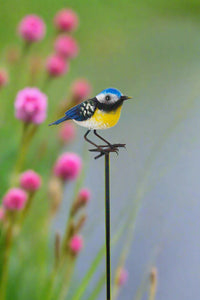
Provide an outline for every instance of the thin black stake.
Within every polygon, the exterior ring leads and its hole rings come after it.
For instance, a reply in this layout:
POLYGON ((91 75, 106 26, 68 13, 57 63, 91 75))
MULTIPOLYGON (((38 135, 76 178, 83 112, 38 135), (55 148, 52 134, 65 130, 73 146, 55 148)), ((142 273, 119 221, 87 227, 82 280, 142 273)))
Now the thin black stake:
POLYGON ((105 154, 105 228, 106 248, 106 286, 107 300, 111 300, 111 271, 110 252, 110 157, 109 152, 105 154))
POLYGON ((126 144, 111 144, 97 133, 95 129, 93 133, 107 144, 108 145, 98 145, 93 142, 87 138, 88 133, 89 135, 90 130, 88 130, 84 136, 85 140, 91 144, 96 147, 93 149, 89 149, 89 151, 99 153, 98 155, 93 158, 97 159, 105 155, 105 228, 106 250, 106 293, 107 297, 106 298, 107 300, 111 300, 111 263, 110 242, 110 153, 116 152, 114 153, 118 154, 119 150, 119 148, 125 148, 126 144))

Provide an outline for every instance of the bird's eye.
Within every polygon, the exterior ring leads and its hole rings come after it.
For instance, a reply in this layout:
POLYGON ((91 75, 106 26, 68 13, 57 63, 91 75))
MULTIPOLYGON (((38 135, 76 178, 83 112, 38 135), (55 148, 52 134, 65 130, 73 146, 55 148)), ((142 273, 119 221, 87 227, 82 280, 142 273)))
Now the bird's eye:
POLYGON ((109 101, 111 99, 110 95, 106 95, 105 99, 107 100, 105 101, 109 101))

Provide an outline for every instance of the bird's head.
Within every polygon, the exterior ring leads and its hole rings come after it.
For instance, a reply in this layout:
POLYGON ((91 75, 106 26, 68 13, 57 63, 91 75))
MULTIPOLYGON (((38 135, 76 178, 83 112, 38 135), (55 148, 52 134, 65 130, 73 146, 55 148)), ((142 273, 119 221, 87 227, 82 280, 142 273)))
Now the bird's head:
POLYGON ((131 98, 122 94, 120 91, 114 88, 108 88, 99 93, 95 98, 98 104, 99 108, 101 108, 104 110, 111 110, 118 107, 118 106, 122 105, 124 101, 131 98))

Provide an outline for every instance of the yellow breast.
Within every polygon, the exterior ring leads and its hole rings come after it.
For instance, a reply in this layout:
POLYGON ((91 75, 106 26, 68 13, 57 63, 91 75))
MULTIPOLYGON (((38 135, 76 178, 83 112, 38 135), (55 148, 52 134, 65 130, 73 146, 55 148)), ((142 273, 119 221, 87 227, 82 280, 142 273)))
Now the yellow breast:
POLYGON ((74 121, 77 123, 81 126, 86 127, 90 129, 106 129, 112 127, 116 125, 120 117, 122 105, 115 110, 110 112, 105 112, 96 108, 94 115, 89 119, 85 121, 74 121))
POLYGON ((98 124, 99 129, 104 129, 112 127, 116 125, 120 117, 121 111, 122 106, 120 106, 114 111, 108 112, 104 112, 98 109, 97 108, 94 114, 91 119, 91 121, 94 120, 96 124, 98 124))

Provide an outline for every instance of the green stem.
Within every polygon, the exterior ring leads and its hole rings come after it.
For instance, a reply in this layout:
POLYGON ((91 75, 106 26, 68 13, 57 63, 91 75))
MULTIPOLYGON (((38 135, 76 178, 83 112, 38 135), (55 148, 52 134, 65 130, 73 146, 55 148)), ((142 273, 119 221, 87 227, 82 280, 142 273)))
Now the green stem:
POLYGON ((23 211, 23 216, 25 217, 30 209, 30 208, 32 205, 33 200, 35 193, 34 192, 30 192, 29 197, 29 198, 25 207, 23 211))
POLYGON ((54 257, 55 261, 54 264, 54 268, 55 272, 56 272, 59 266, 60 255, 60 251, 61 237, 59 233, 57 232, 56 231, 55 237, 54 252, 54 257))
POLYGON ((26 43, 23 43, 20 56, 18 61, 15 66, 14 73, 14 78, 12 84, 10 85, 11 89, 10 94, 12 99, 15 97, 16 93, 19 88, 21 81, 19 81, 23 78, 22 73, 23 71, 24 73, 24 68, 27 60, 27 56, 29 52, 31 45, 31 43, 30 43, 24 42, 26 43))
POLYGON ((65 270, 65 274, 62 282, 61 292, 59 298, 58 296, 58 300, 64 300, 67 295, 67 294, 69 290, 70 284, 74 271, 75 264, 76 260, 76 257, 74 257, 69 259, 68 266, 65 270))
MULTIPOLYGON (((61 258, 62 262, 64 258, 68 253, 68 247, 69 241, 72 235, 72 231, 73 217, 72 209, 74 201, 71 206, 69 216, 67 224, 65 233, 62 244, 62 254, 61 258)), ((76 198, 75 196, 74 199, 76 198)))
MULTIPOLYGON (((58 261, 54 267, 54 268, 50 277, 50 281, 47 298, 48 300, 53 299, 55 299, 52 294, 53 294, 54 288, 57 290, 57 286, 59 285, 59 297, 55 298, 58 299, 63 299, 67 294, 69 287, 70 282, 73 275, 76 259, 75 255, 72 258, 72 254, 68 251, 69 249, 68 245, 70 239, 72 235, 73 214, 73 210, 74 202, 76 201, 78 192, 83 181, 84 177, 84 171, 83 169, 81 177, 77 181, 75 188, 74 195, 70 209, 68 220, 66 226, 65 232, 61 247, 61 250, 59 254, 59 263, 58 261), (62 282, 58 282, 61 277, 62 282)), ((83 147, 83 155, 84 161, 86 161, 85 154, 87 153, 83 147)))
POLYGON ((72 277, 73 275, 75 263, 75 257, 72 257, 68 256, 63 263, 63 265, 59 267, 59 275, 61 276, 57 276, 58 274, 58 267, 54 268, 51 274, 47 288, 47 294, 45 298, 47 300, 55 299, 64 300, 67 295, 72 277))
MULTIPOLYGON (((105 243, 99 250, 92 262, 87 272, 83 278, 81 283, 76 290, 74 294, 71 298, 73 300, 78 300, 83 298, 81 297, 83 297, 87 287, 92 279, 97 269, 102 261, 104 257, 105 251, 105 243)), ((116 243, 117 243, 127 227, 128 223, 126 222, 119 227, 111 241, 112 248, 113 247, 114 247, 116 243)))
POLYGON ((24 123, 22 137, 18 153, 18 155, 14 170, 13 175, 11 179, 12 183, 12 185, 15 185, 17 181, 17 177, 18 175, 21 171, 23 167, 24 163, 30 143, 38 127, 37 125, 32 125, 32 127, 30 123, 24 123))
POLYGON ((146 279, 143 279, 138 288, 137 289, 136 294, 135 294, 133 299, 136 300, 142 300, 145 293, 146 293, 147 289, 147 284, 146 279))
POLYGON ((22 223, 23 225, 24 219, 25 219, 27 215, 30 210, 30 208, 32 205, 33 199, 35 194, 34 192, 30 192, 28 200, 25 207, 22 212, 21 217, 20 217, 18 225, 19 225, 19 226, 21 230, 22 223))
MULTIPOLYGON (((62 244, 61 255, 61 260, 62 262, 65 256, 68 252, 68 244, 71 237, 71 230, 73 222, 74 215, 73 213, 74 203, 75 203, 77 199, 77 195, 80 188, 82 184, 84 177, 85 173, 84 172, 84 168, 81 175, 81 176, 77 182, 75 188, 74 196, 72 202, 70 209, 69 215, 67 223, 63 240, 62 244)), ((86 159, 85 154, 88 153, 84 151, 84 149, 83 148, 83 160, 86 161, 86 159)))
POLYGON ((55 281, 57 273, 57 267, 56 269, 54 268, 52 272, 48 281, 48 283, 45 291, 45 295, 44 299, 49 300, 51 300, 52 299, 52 295, 54 288, 55 281))
POLYGON ((8 269, 10 252, 12 243, 13 233, 13 225, 11 221, 10 221, 8 225, 8 226, 5 238, 5 246, 4 255, 3 259, 1 276, 0 281, 0 292, 1 290, 0 296, 0 300, 2 300, 6 299, 6 290, 8 274, 8 269))
POLYGON ((119 293, 119 289, 117 284, 114 284, 113 288, 112 289, 112 300, 118 299, 117 298, 119 293))
POLYGON ((99 279, 90 296, 89 296, 87 300, 93 300, 98 299, 98 297, 100 293, 101 292, 105 282, 106 276, 106 275, 104 272, 99 279))
POLYGON ((50 84, 51 84, 52 80, 53 79, 49 76, 45 77, 42 87, 42 90, 47 92, 50 84))

